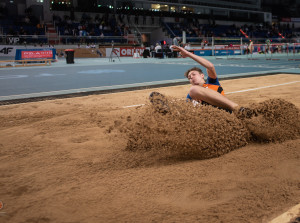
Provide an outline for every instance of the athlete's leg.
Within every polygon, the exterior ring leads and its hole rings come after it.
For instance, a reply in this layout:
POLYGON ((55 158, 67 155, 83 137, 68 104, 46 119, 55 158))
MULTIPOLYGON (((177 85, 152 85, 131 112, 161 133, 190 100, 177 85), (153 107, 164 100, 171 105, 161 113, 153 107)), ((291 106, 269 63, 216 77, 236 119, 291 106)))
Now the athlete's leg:
POLYGON ((243 107, 241 107, 236 103, 230 100, 226 97, 215 91, 211 89, 202 87, 200 86, 192 86, 189 93, 191 97, 195 100, 202 101, 204 101, 208 103, 217 107, 225 109, 233 112, 238 118, 242 119, 246 118, 250 118, 254 116, 257 116, 257 112, 249 108, 243 107))
POLYGON ((238 104, 230 100, 226 97, 215 91, 211 89, 202 87, 200 86, 192 86, 190 89, 189 93, 192 98, 197 101, 204 101, 212 105, 232 111, 238 108, 238 104))

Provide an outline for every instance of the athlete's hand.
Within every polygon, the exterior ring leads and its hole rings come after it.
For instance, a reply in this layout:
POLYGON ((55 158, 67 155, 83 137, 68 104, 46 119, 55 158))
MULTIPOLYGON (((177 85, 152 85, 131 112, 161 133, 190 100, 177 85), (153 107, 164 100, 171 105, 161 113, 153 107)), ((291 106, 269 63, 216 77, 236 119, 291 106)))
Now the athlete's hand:
POLYGON ((189 53, 188 51, 181 47, 174 45, 170 46, 174 49, 172 50, 179 51, 183 58, 184 58, 188 57, 189 53))

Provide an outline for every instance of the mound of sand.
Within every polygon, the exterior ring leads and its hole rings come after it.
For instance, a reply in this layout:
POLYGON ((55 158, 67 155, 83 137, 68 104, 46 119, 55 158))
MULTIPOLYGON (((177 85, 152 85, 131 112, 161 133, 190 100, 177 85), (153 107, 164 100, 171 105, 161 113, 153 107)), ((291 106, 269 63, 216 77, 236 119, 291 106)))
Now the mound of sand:
POLYGON ((257 116, 245 121, 245 123, 250 132, 252 136, 253 140, 263 142, 282 142, 286 140, 293 139, 297 139, 300 134, 300 118, 299 109, 293 104, 285 100, 281 99, 271 99, 263 102, 251 105, 256 112, 257 116))
POLYGON ((176 101, 169 98, 171 112, 164 115, 155 111, 154 107, 150 105, 146 106, 135 114, 135 118, 130 118, 123 130, 126 132, 128 139, 126 150, 137 153, 151 154, 150 156, 160 160, 168 160, 205 159, 217 157, 244 146, 251 141, 266 142, 281 142, 290 139, 295 139, 299 137, 300 133, 300 126, 299 109, 293 104, 282 99, 273 99, 250 105, 257 115, 249 119, 239 119, 235 115, 211 106, 194 106, 190 103, 180 101, 176 101))
POLYGON ((139 112, 134 122, 130 123, 127 128, 128 142, 126 150, 133 151, 153 151, 160 154, 161 158, 173 158, 182 160, 187 159, 204 159, 219 156, 242 146, 246 145, 249 140, 250 135, 247 129, 239 119, 225 111, 209 106, 195 107, 190 103, 175 101, 170 105, 172 112, 164 115, 155 111, 151 106, 147 106, 139 112))

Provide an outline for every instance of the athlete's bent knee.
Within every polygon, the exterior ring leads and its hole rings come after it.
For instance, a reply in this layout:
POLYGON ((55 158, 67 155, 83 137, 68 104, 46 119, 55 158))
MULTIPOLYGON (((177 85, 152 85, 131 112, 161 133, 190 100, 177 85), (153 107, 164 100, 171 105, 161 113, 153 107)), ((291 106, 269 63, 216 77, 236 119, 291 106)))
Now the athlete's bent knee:
POLYGON ((203 90, 204 88, 200 86, 192 86, 190 89, 189 93, 192 98, 197 98, 197 99, 199 98, 200 99, 203 94, 203 90))

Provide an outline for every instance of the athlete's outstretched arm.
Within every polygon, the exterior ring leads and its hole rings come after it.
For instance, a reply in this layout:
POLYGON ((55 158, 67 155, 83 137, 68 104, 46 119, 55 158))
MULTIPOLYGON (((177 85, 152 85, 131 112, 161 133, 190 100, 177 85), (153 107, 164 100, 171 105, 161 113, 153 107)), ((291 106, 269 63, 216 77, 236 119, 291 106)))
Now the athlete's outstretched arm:
POLYGON ((196 55, 190 52, 189 52, 183 48, 178 46, 172 45, 171 47, 175 50, 179 51, 183 58, 184 57, 189 57, 200 64, 201 65, 206 68, 208 76, 214 79, 218 78, 217 77, 217 76, 214 65, 209 61, 202 57, 196 55))

